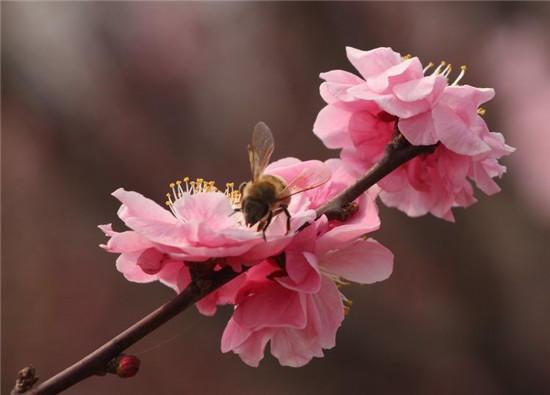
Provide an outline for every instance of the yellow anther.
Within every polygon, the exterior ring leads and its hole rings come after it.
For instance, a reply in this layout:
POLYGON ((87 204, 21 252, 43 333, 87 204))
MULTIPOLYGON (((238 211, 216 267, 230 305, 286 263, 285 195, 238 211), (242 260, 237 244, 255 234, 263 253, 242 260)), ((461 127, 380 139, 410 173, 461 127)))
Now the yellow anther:
POLYGON ((348 315, 351 309, 353 303, 351 299, 344 298, 346 299, 343 300, 344 308, 344 314, 347 315, 348 315))
POLYGON ((481 116, 484 116, 486 113, 486 109, 482 107, 479 107, 477 110, 477 114, 481 116))
POLYGON ((175 183, 171 182, 173 183, 170 183, 169 186, 170 188, 174 188, 175 187, 175 183))
POLYGON ((177 179, 176 183, 178 186, 182 184, 182 181, 178 180, 177 179))
POLYGON ((166 201, 165 204, 166 206, 170 206, 171 204, 171 202, 170 201, 166 201))
POLYGON ((183 180, 186 184, 190 179, 189 177, 184 177, 183 180))
POLYGON ((407 54, 403 56, 402 57, 403 60, 407 60, 413 57, 412 56, 411 54, 407 54))

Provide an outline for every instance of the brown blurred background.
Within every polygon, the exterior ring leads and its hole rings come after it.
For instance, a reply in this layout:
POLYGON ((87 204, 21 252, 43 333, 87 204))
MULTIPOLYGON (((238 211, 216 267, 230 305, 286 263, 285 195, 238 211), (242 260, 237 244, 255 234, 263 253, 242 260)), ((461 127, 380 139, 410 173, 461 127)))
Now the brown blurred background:
POLYGON ((162 202, 169 182, 186 175, 239 183, 249 177, 245 148, 253 125, 261 119, 273 128, 278 144, 275 157, 328 158, 337 154, 326 150, 310 131, 316 114, 324 106, 318 94, 319 73, 336 68, 352 69, 345 57, 344 45, 365 49, 383 46, 420 56, 425 62, 442 60, 470 66, 463 83, 495 87, 498 97, 487 105, 487 121, 494 131, 501 131, 518 151, 505 161, 510 171, 500 183, 504 191, 491 199, 479 194, 480 202, 468 210, 456 210, 456 225, 430 217, 415 219, 382 207, 383 229, 374 236, 392 249, 396 256, 395 272, 389 281, 368 287, 352 286, 345 290, 355 303, 338 335, 337 347, 302 369, 282 368, 269 356, 257 370, 246 366, 234 354, 221 354, 218 343, 230 310, 223 308, 213 320, 199 315, 193 308, 130 349, 142 358, 142 371, 134 379, 122 380, 115 377, 90 378, 66 392, 79 394, 550 394, 550 44, 550 3, 16 3, 2 3, 2 393, 9 392, 18 369, 32 363, 45 379, 89 352, 173 296, 172 291, 159 284, 141 285, 127 282, 114 268, 115 257, 96 247, 105 240, 96 225, 116 221, 117 202, 109 194, 121 185, 162 202), (170 342, 140 354, 175 336, 170 342))

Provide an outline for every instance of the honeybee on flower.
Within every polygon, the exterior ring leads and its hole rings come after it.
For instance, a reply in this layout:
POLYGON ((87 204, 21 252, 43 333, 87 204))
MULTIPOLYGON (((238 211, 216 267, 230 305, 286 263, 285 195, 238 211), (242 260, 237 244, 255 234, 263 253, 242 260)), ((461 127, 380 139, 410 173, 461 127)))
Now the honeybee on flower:
POLYGON ((307 167, 293 179, 287 183, 277 176, 269 174, 263 174, 269 163, 274 149, 274 139, 270 129, 265 123, 260 122, 255 126, 252 136, 252 141, 248 148, 248 152, 252 176, 252 180, 240 186, 241 198, 240 207, 236 211, 242 211, 247 226, 258 224, 258 231, 262 231, 265 240, 265 231, 275 215, 283 213, 287 216, 286 227, 286 233, 290 231, 290 220, 291 216, 288 207, 290 203, 291 196, 320 186, 328 181, 332 177, 329 169, 323 165, 307 167))

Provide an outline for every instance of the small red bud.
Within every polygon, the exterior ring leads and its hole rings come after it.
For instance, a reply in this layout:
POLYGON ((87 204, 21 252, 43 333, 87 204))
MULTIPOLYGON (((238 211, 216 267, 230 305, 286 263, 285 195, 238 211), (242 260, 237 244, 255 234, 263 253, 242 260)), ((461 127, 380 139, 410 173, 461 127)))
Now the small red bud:
POLYGON ((122 355, 117 358, 116 365, 116 373, 118 377, 125 378, 134 376, 138 372, 140 365, 140 361, 137 357, 130 355, 122 355))

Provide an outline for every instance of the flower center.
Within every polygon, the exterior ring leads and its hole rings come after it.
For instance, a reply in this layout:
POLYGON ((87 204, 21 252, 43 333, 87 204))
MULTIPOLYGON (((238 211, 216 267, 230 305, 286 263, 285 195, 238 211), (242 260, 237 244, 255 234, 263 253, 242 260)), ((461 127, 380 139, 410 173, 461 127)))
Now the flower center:
POLYGON ((233 181, 226 183, 226 188, 222 191, 215 185, 215 181, 207 181, 201 178, 197 178, 196 180, 192 180, 188 177, 184 177, 183 180, 178 180, 169 184, 171 192, 166 194, 167 200, 165 204, 169 207, 173 214, 177 216, 174 207, 175 202, 179 199, 183 197, 184 194, 189 194, 191 195, 199 193, 223 193, 230 202, 233 208, 239 207, 241 199, 241 194, 239 190, 235 190, 233 181))

